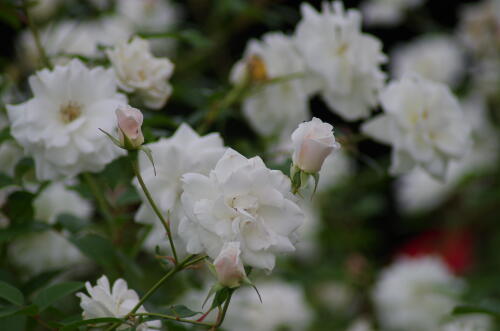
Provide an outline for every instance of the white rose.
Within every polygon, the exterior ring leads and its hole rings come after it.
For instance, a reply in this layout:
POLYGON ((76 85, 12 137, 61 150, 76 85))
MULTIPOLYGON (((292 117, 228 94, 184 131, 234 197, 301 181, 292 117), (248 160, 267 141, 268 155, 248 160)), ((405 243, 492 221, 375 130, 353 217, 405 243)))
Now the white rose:
POLYGON ((307 67, 314 75, 319 83, 322 96, 330 109, 349 121, 367 117, 371 113, 371 108, 377 105, 379 92, 384 84, 385 76, 380 67, 386 58, 382 51, 382 44, 377 38, 361 32, 361 14, 356 10, 345 11, 342 2, 338 1, 330 3, 324 1, 321 13, 316 10, 309 4, 305 3, 301 5, 302 20, 298 23, 295 33, 295 40, 296 46, 305 62, 307 67))
MULTIPOLYGON (((164 215, 169 215, 171 228, 178 253, 182 255, 185 250, 180 239, 177 235, 177 231, 180 219, 183 214, 180 198, 182 191, 182 184, 181 177, 186 173, 195 173, 208 174, 218 161, 225 151, 221 137, 216 133, 200 136, 188 125, 183 123, 170 138, 162 138, 153 143, 144 145, 151 150, 157 171, 143 152, 139 154, 138 159, 141 175, 158 207, 164 215)), ((143 201, 135 216, 135 222, 153 225, 153 229, 144 244, 146 250, 154 252, 157 245, 168 250, 168 242, 166 238, 164 228, 148 202, 137 180, 132 181, 143 201)))
POLYGON ((244 99, 242 107, 244 114, 255 131, 262 136, 269 136, 276 135, 284 131, 291 132, 296 125, 308 118, 308 98, 312 89, 306 73, 306 66, 301 56, 297 51, 293 39, 281 33, 268 33, 263 36, 261 40, 251 40, 246 47, 244 58, 235 64, 231 73, 231 81, 235 84, 240 84, 248 80, 255 83, 261 83, 267 80, 293 75, 297 75, 297 77, 259 87, 244 99))
MULTIPOLYGON (((127 283, 122 279, 117 279, 111 288, 108 277, 104 275, 97 280, 96 286, 92 286, 88 281, 85 285, 88 295, 80 292, 75 295, 80 298, 80 306, 83 311, 82 315, 84 319, 89 319, 109 317, 121 318, 126 316, 135 306, 139 302, 139 298, 136 292, 128 287, 127 283)), ((160 329, 161 325, 161 321, 150 321, 138 325, 136 331, 152 331, 160 329)), ((130 328, 128 324, 123 324, 116 329, 119 330, 126 330, 130 328)), ((136 312, 143 313, 147 312, 142 305, 136 312)))
POLYGON ((418 76, 408 75, 399 80, 391 82, 382 93, 381 97, 384 113, 375 117, 363 125, 362 129, 365 133, 382 142, 393 146, 391 167, 390 171, 394 174, 406 173, 417 165, 421 167, 431 175, 439 179, 444 179, 450 160, 462 158, 466 154, 470 144, 470 129, 468 124, 465 120, 460 105, 447 86, 418 76))
POLYGON ((259 157, 248 159, 229 148, 208 176, 192 173, 183 175, 184 189, 181 200, 186 215, 180 224, 179 233, 186 243, 188 252, 195 254, 204 252, 213 258, 217 258, 225 242, 240 241, 242 262, 247 265, 272 271, 275 263, 276 254, 294 251, 295 230, 303 223, 304 215, 295 202, 291 190, 291 182, 282 172, 268 169, 259 157))
POLYGON ((325 159, 335 150, 340 148, 340 146, 335 140, 332 125, 323 122, 317 118, 313 118, 312 121, 301 123, 293 133, 291 137, 294 146, 293 159, 293 163, 300 169, 308 173, 315 173, 319 172, 325 159))
POLYGON ((127 98, 118 92, 113 71, 99 67, 89 69, 80 60, 72 60, 68 65, 57 66, 52 70, 42 69, 28 79, 34 97, 20 105, 7 105, 8 114, 11 125, 11 134, 24 149, 26 153, 34 158, 37 178, 41 180, 53 180, 67 176, 71 177, 87 171, 96 172, 125 152, 110 141, 99 129, 109 132, 116 130, 116 118, 114 112, 118 106, 126 104, 127 98))
POLYGON ((120 86, 124 91, 131 92, 137 92, 142 98, 145 105, 153 109, 158 109, 164 106, 173 89, 168 81, 174 70, 174 64, 167 58, 156 58, 151 54, 148 42, 136 36, 132 41, 118 43, 112 50, 108 50, 107 54, 116 73, 120 86))
POLYGON ((431 256, 414 259, 403 258, 397 261, 381 272, 374 288, 373 299, 379 321, 383 330, 400 330, 417 331, 438 330, 438 326, 443 318, 448 315, 457 303, 457 299, 463 288, 463 283, 451 273, 440 258, 431 256))
POLYGON ((218 280, 220 284, 231 288, 239 286, 243 280, 246 276, 245 270, 240 258, 241 251, 239 242, 229 242, 225 243, 218 257, 214 260, 214 264, 217 275, 218 280))

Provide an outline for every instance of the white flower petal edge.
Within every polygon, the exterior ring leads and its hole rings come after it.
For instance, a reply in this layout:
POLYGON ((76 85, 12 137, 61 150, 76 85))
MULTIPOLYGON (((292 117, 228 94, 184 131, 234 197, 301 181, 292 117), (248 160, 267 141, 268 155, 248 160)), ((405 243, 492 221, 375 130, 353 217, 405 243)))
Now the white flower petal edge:
POLYGON ((27 154, 34 158, 38 180, 51 180, 74 176, 86 171, 96 172, 125 152, 112 143, 99 129, 111 132, 116 131, 116 118, 114 113, 116 108, 127 103, 126 97, 118 93, 114 73, 101 67, 90 69, 78 60, 72 60, 68 65, 57 66, 52 70, 43 69, 28 79, 34 97, 26 102, 18 105, 7 105, 8 115, 11 122, 11 133, 27 154))
POLYGON ((385 75, 379 67, 387 60, 382 51, 382 45, 380 41, 372 36, 361 32, 361 14, 356 10, 345 11, 343 5, 340 1, 330 3, 323 2, 322 11, 318 12, 309 4, 301 5, 302 19, 297 26, 295 33, 296 46, 303 57, 307 67, 315 75, 321 86, 321 94, 331 109, 346 120, 351 121, 368 117, 372 108, 378 104, 378 95, 380 90, 384 85, 385 75))
POLYGON ((182 176, 184 192, 181 197, 182 205, 186 215, 180 223, 179 234, 186 241, 188 253, 204 253, 215 259, 219 254, 225 242, 240 241, 241 257, 243 264, 270 271, 274 268, 276 254, 294 251, 295 230, 303 223, 304 214, 294 201, 294 197, 291 193, 291 182, 282 172, 268 169, 259 157, 248 159, 229 148, 208 176, 192 173, 182 176))
MULTIPOLYGON (((144 181, 157 205, 165 216, 169 214, 173 234, 176 239, 179 221, 183 213, 180 200, 182 189, 181 177, 186 173, 198 173, 207 175, 224 153, 225 149, 220 134, 214 133, 204 136, 200 136, 188 125, 183 123, 171 138, 162 138, 156 142, 144 145, 151 150, 156 168, 156 175, 151 163, 143 153, 139 153, 139 168, 144 181)), ((137 180, 134 178, 134 185, 141 196, 143 202, 135 216, 135 222, 154 225, 153 229, 145 242, 145 248, 153 253, 157 244, 162 248, 168 248, 168 242, 165 238, 165 230, 147 201, 137 180)), ((182 240, 176 240, 176 246, 180 255, 185 251, 182 240)))
POLYGON ((392 155, 391 174, 397 174, 406 173, 418 165, 432 176, 438 179, 445 178, 449 161, 462 158, 470 147, 470 129, 465 119, 461 108, 457 100, 446 85, 428 80, 416 75, 407 75, 400 80, 391 82, 382 93, 381 97, 384 113, 366 122, 361 128, 364 133, 384 143, 391 144, 393 148, 392 155))
MULTIPOLYGON (((84 319, 90 319, 108 317, 115 317, 120 318, 126 316, 134 307, 139 301, 139 297, 135 291, 128 288, 126 281, 122 279, 117 279, 111 287, 107 277, 104 275, 97 280, 96 286, 92 286, 88 281, 85 285, 88 295, 80 292, 75 295, 80 298, 80 305, 83 311, 82 315, 84 319)), ((149 331, 158 330, 161 326, 161 321, 150 321, 137 326, 137 331, 149 331)), ((124 330, 129 328, 130 326, 123 324, 117 330, 124 330)), ((144 314, 146 311, 142 305, 137 311, 144 314)))

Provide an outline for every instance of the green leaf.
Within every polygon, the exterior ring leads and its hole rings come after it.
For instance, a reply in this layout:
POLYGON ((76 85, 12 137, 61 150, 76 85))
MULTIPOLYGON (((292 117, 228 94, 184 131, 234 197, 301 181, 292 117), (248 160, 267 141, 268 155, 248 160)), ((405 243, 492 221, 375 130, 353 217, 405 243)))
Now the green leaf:
POLYGON ((60 299, 82 288, 83 288, 84 284, 80 282, 66 282, 62 283, 59 283, 46 288, 42 289, 34 299, 33 301, 38 307, 40 312, 44 310, 60 299))
POLYGON ((175 306, 171 306, 168 310, 166 314, 176 316, 180 318, 185 318, 194 316, 198 314, 200 314, 200 312, 196 312, 183 305, 173 305, 175 306))
POLYGON ((71 237, 70 240, 73 244, 79 248, 82 253, 102 266, 107 267, 117 267, 117 256, 114 248, 111 242, 104 238, 98 235, 94 234, 87 234, 80 237, 71 237))
POLYGON ((497 318, 500 318, 500 312, 492 310, 492 309, 484 307, 474 306, 456 306, 452 312, 452 315, 474 314, 485 314, 493 316, 497 318))
POLYGON ((15 287, 5 282, 1 281, 0 282, 0 297, 16 305, 22 305, 24 302, 24 297, 21 291, 15 287))
POLYGON ((29 305, 31 306, 21 307, 11 306, 0 310, 0 318, 3 318, 11 316, 24 315, 34 316, 38 311, 36 306, 34 305, 29 305))
POLYGON ((223 287, 223 288, 217 291, 215 295, 214 299, 211 306, 211 309, 215 309, 217 307, 222 305, 227 299, 231 291, 232 290, 226 287, 223 287))
POLYGON ((61 328, 60 327, 60 331, 67 331, 74 330, 81 326, 89 325, 106 324, 114 323, 119 322, 123 322, 121 319, 117 318, 109 317, 105 317, 107 318, 99 318, 82 320, 70 323, 65 325, 61 328))
POLYGON ((153 167, 155 177, 156 175, 156 170, 155 166, 151 149, 145 146, 143 146, 139 149, 142 150, 144 152, 151 163, 153 167))
POLYGON ((4 212, 8 219, 10 219, 12 223, 24 223, 32 221, 34 214, 32 204, 35 195, 29 192, 19 191, 20 192, 15 192, 9 195, 6 203, 3 208, 4 212))
POLYGON ((0 188, 6 187, 7 186, 14 185, 15 183, 15 181, 10 177, 2 173, 0 173, 0 188))
POLYGON ((56 223, 61 225, 64 229, 66 229, 72 233, 76 233, 78 232, 86 226, 88 222, 85 220, 80 218, 73 215, 64 213, 65 214, 62 214, 57 217, 57 221, 56 223))

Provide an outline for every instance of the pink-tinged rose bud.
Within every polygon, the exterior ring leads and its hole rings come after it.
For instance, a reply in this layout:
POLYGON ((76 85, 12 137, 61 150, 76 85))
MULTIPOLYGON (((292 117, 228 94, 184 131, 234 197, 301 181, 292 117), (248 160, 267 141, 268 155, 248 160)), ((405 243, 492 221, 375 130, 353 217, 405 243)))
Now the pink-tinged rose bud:
POLYGON ((128 147, 138 147, 143 144, 144 138, 142 133, 141 128, 143 121, 143 116, 140 110, 129 106, 123 106, 116 109, 116 114, 118 123, 120 142, 125 146, 126 142, 125 136, 132 146, 128 147))
POLYGON ((324 160, 335 150, 339 149, 340 145, 335 140, 332 125, 323 122, 317 118, 313 118, 312 121, 301 123, 293 133, 291 137, 294 146, 293 159, 294 166, 307 173, 318 173, 321 169, 324 160))
POLYGON ((240 249, 240 242, 229 242, 224 244, 223 248, 214 262, 215 269, 217 274, 218 280, 221 285, 232 288, 238 287, 241 283, 246 277, 245 269, 240 259, 241 250, 240 249))

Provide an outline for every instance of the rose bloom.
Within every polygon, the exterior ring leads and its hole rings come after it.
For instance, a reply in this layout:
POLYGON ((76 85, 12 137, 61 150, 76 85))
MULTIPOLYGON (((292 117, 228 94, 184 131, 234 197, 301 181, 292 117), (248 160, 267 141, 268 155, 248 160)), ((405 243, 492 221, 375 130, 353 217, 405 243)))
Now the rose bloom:
POLYGON ((114 112, 117 107, 126 104, 127 100, 125 96, 117 92, 115 77, 112 71, 101 67, 89 69, 80 60, 72 60, 68 65, 57 66, 52 70, 42 69, 28 79, 34 97, 20 105, 7 105, 8 115, 11 122, 11 134, 24 149, 26 153, 34 158, 37 178, 41 180, 53 180, 58 178, 75 176, 83 172, 97 172, 102 170, 105 166, 124 152, 110 141, 99 129, 109 132, 116 131, 116 118, 114 112))
POLYGON ((164 106, 173 89, 168 81, 173 72, 174 66, 172 62, 167 58, 155 58, 150 51, 148 41, 135 36, 131 42, 121 42, 111 50, 106 51, 117 76, 120 88, 127 92, 137 92, 146 106, 153 109, 158 109, 164 106))
POLYGON ((188 252, 194 254, 204 252, 214 259, 218 256, 224 244, 230 241, 240 242, 242 262, 246 265, 271 271, 274 267, 276 254, 294 251, 295 232, 304 221, 304 214, 295 202, 295 198, 291 192, 291 182, 282 172, 268 169, 259 157, 248 159, 229 148, 208 176, 196 173, 185 174, 182 178, 184 184, 181 199, 185 215, 180 224, 179 233, 186 243, 188 252))
POLYGON ((443 180, 446 175, 450 161, 461 159, 467 152, 471 144, 469 124, 465 120, 461 107, 457 100, 446 85, 428 80, 416 75, 407 75, 401 79, 390 83, 382 93, 381 97, 384 113, 375 117, 363 125, 362 130, 368 135, 379 141, 393 146, 391 166, 390 170, 392 174, 398 174, 407 173, 417 165, 435 178, 443 180))
POLYGON ((309 4, 305 3, 301 6, 302 19, 298 24, 294 36, 296 46, 305 61, 306 66, 316 79, 321 95, 331 110, 346 120, 351 121, 368 117, 372 108, 378 104, 378 94, 384 85, 385 75, 379 66, 387 60, 382 51, 382 45, 379 39, 361 32, 361 16, 359 11, 351 9, 345 12, 342 2, 336 1, 331 3, 324 1, 320 12, 316 10, 309 4))
POLYGON ((340 144, 336 143, 333 131, 333 126, 323 122, 317 118, 313 118, 312 121, 301 123, 293 133, 291 137, 294 146, 293 159, 293 163, 302 170, 309 173, 315 173, 319 172, 325 159, 335 150, 340 148, 340 144))
MULTIPOLYGON (((96 286, 92 286, 88 281, 85 285, 88 295, 80 292, 76 294, 80 299, 80 305, 83 311, 82 315, 84 319, 91 319, 109 317, 114 317, 121 318, 127 315, 139 301, 139 297, 135 291, 128 288, 126 281, 122 279, 117 279, 111 288, 108 277, 104 275, 97 280, 96 286)), ((157 320, 140 324, 136 329, 138 331, 152 331, 161 329, 161 321, 157 320)), ((131 325, 123 324, 116 329, 119 330, 128 330, 131 325)), ((142 305, 136 312, 145 313, 146 311, 142 305)))

